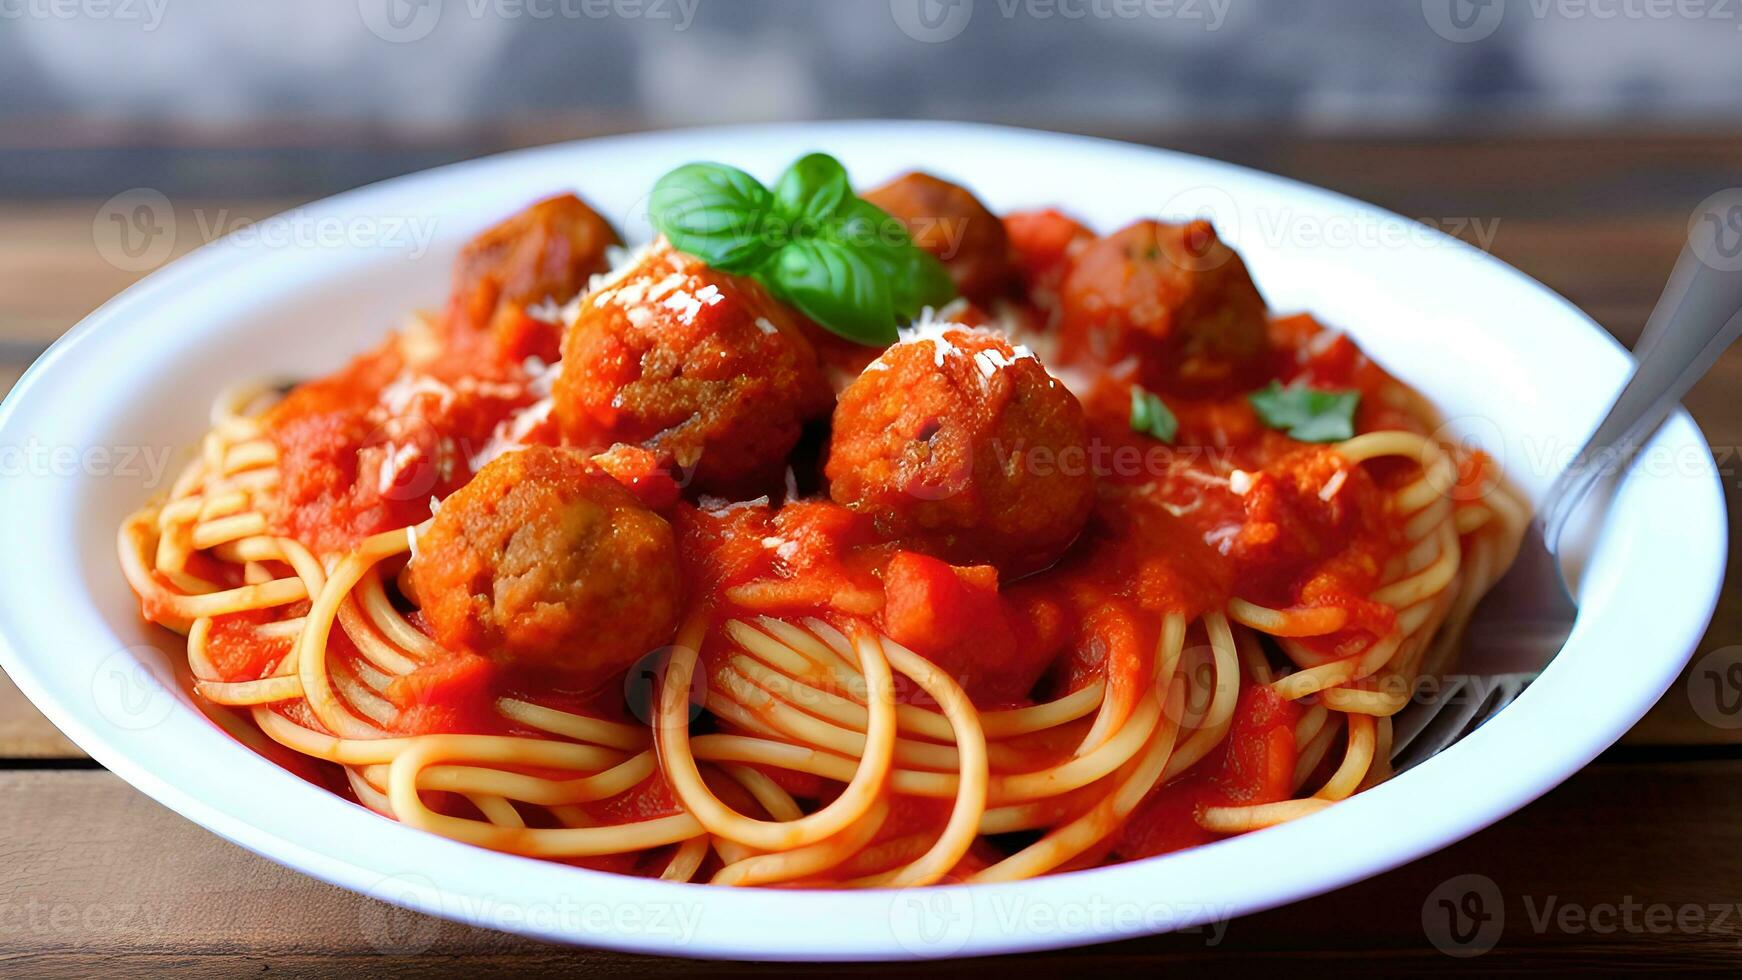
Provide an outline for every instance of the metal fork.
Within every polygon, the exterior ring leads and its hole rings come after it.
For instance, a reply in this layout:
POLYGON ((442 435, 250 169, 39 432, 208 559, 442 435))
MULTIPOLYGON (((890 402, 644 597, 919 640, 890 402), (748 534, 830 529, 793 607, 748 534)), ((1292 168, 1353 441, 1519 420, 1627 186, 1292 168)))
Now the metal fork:
POLYGON ((1563 648, 1579 612, 1559 562, 1559 545, 1568 519, 1599 480, 1627 463, 1676 407, 1682 397, 1742 332, 1742 194, 1730 192, 1712 197, 1693 217, 1689 238, 1635 348, 1638 367, 1590 438, 1551 486, 1523 538, 1516 561, 1476 609, 1467 630, 1459 669, 1429 696, 1420 695, 1393 718, 1392 764, 1400 772, 1438 753, 1509 705, 1563 648))

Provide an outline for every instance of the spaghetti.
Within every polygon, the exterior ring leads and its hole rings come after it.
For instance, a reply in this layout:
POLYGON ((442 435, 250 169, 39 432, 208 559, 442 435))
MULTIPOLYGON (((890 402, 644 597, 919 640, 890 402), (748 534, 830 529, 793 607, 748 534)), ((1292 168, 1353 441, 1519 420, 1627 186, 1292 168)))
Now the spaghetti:
MULTIPOLYGON (((1256 367, 1186 383, 1145 369, 1204 345, 1154 347, 1141 322, 1083 324, 1072 289, 1117 307, 1119 294, 1098 288, 1098 240, 1050 211, 1011 216, 999 226, 1011 268, 996 297, 934 317, 893 347, 857 350, 830 340, 748 284, 724 285, 658 248, 605 277, 602 242, 559 279, 525 286, 522 266, 551 267, 527 236, 573 234, 571 198, 493 230, 463 258, 453 302, 337 375, 290 394, 244 385, 219 397, 201 447, 166 497, 127 517, 118 534, 121 566, 147 618, 185 635, 194 691, 260 752, 388 817, 474 846, 673 880, 739 885, 886 887, 1016 879, 1160 853, 1301 818, 1387 778, 1391 722, 1421 677, 1449 669, 1471 608, 1505 570, 1529 514, 1482 455, 1439 440, 1425 402, 1307 317, 1262 317, 1256 367), (533 467, 539 452, 575 454, 613 478, 605 528, 587 531, 586 548, 616 548, 643 509, 661 516, 639 547, 669 532, 682 596, 674 634, 629 640, 632 665, 596 653, 645 624, 592 619, 570 634, 541 618, 542 647, 515 632, 552 605, 546 592, 517 623, 488 622, 456 644, 436 562, 492 466, 529 466, 496 504, 551 481, 569 496, 606 493, 533 467), (902 399, 878 431, 896 433, 915 403, 948 422, 958 406, 905 375, 954 371, 948 399, 1000 396, 1000 426, 1034 402, 1029 379, 1081 419, 1072 444, 1108 450, 1079 509, 1070 489, 1036 479, 1001 501, 975 461, 954 470, 966 488, 930 487, 911 512, 870 484, 877 447, 851 440, 843 414, 885 411, 863 385, 899 380, 902 399), (648 397, 585 359, 605 308, 691 348, 711 343, 683 313, 730 341, 732 325, 696 313, 741 304, 749 338, 798 339, 780 356, 733 364, 733 378, 778 371, 798 351, 818 380, 783 375, 753 390, 772 416, 835 417, 831 434, 791 432, 765 485, 745 476, 758 466, 714 464, 745 425, 687 433, 688 420, 640 430, 623 419, 648 397), (1309 442, 1261 421, 1243 394, 1272 379, 1299 389, 1358 391, 1362 402, 1347 437, 1309 442), (1138 428, 1126 406, 1134 392, 1160 391, 1178 430, 1170 444, 1138 428), (572 404, 603 383, 617 393, 610 433, 575 425, 572 404), (804 439, 830 439, 826 492, 804 469, 804 439), (1071 396, 1040 364, 1086 377, 1071 396), (998 508, 1036 510, 1044 520, 1027 529, 998 508), (818 413, 816 386, 838 389, 818 413)), ((995 433, 1029 448, 996 459, 996 473, 1045 472, 1033 449, 1061 430, 1057 414, 1027 408, 1026 428, 995 433)), ((1178 312, 1183 288, 1228 292, 1224 264, 1156 292, 1178 312)), ((465 623, 513 609, 499 564, 493 604, 466 593, 465 623)), ((493 560, 508 564, 547 511, 522 512, 493 560)), ((665 350, 659 338, 613 349, 648 372, 665 350)), ((611 571, 649 596, 667 586, 622 563, 611 571)), ((733 403, 675 417, 721 419, 733 403)))

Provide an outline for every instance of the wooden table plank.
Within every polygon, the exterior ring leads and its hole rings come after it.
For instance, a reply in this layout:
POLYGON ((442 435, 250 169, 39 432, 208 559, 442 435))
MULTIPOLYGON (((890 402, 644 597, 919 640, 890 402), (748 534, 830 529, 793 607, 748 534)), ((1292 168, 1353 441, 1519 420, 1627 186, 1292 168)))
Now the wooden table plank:
MULTIPOLYGON (((1028 955, 1021 968, 1086 972, 1218 965, 1240 960, 1299 962, 1360 975, 1525 967, 1550 960, 1561 969, 1618 962, 1742 967, 1742 916, 1733 885, 1742 879, 1742 823, 1709 820, 1709 815, 1742 810, 1742 760, 1669 765, 1598 764, 1508 821, 1405 869, 1322 897, 1192 933, 1166 935, 1080 951, 1028 955), (1476 960, 1454 960, 1434 946, 1432 936, 1458 950, 1431 917, 1424 928, 1423 907, 1442 895, 1444 882, 1467 874, 1491 879, 1504 923, 1492 949, 1476 960), (1661 926, 1645 908, 1700 909, 1698 927, 1661 926), (1597 928, 1635 902, 1637 931, 1599 932, 1579 917, 1595 913, 1597 928)), ((713 974, 718 966, 560 949, 481 928, 423 918, 282 869, 194 826, 101 771, 0 772, 0 868, 0 973, 50 977, 121 967, 204 976, 247 968, 301 971, 346 965, 382 976, 465 976, 555 966, 582 975, 603 972, 713 974)), ((998 920, 1044 930, 1056 909, 997 909, 998 920)), ((959 965, 905 966, 911 975, 960 975, 959 965)), ((731 972, 766 972, 758 965, 731 968, 731 972)))
MULTIPOLYGON (((135 266, 120 247, 121 228, 106 220, 120 213, 105 199, 47 202, 0 200, 0 360, 26 360, 23 354, 45 347, 85 315, 151 270, 135 266)), ((149 268, 155 268, 228 231, 261 221, 297 202, 281 199, 219 200, 180 198, 171 201, 168 220, 149 211, 143 221, 166 232, 174 245, 149 268)))
POLYGON ((0 672, 0 759, 61 759, 82 757, 83 753, 39 713, 9 679, 0 672))

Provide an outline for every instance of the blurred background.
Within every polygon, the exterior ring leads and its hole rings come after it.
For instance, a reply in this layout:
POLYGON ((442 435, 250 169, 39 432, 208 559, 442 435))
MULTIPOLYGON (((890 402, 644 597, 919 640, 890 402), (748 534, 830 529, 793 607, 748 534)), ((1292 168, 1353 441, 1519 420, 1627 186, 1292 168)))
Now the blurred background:
POLYGON ((855 0, 851 2, 643 0, 0 0, 0 194, 80 194, 122 175, 171 191, 310 193, 501 147, 595 133, 722 122, 875 116, 971 119, 1153 139, 1320 134, 1550 133, 1632 128, 1699 130, 1733 124, 1742 112, 1742 4, 1734 0, 855 0))

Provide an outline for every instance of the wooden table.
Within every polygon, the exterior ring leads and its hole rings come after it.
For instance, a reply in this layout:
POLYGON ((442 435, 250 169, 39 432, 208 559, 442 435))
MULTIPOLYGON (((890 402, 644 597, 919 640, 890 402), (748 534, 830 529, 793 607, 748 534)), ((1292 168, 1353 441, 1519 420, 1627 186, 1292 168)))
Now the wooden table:
MULTIPOLYGON (((1466 969, 1742 969, 1742 728, 1714 727, 1694 713, 1685 677, 1618 747, 1549 795, 1476 837, 1387 875, 1312 901, 1227 923, 1214 933, 1178 934, 1000 962, 996 970, 1058 969, 1103 975, 1198 967, 1267 969, 1289 963, 1368 974, 1466 969), (1456 959, 1435 948, 1422 914, 1462 874, 1491 879, 1505 920, 1493 948, 1477 959, 1456 959)), ((571 950, 416 916, 315 882, 247 853, 165 810, 82 756, 0 678, 0 974, 54 976, 140 969, 206 974, 356 970, 419 977, 550 969, 578 973, 749 972, 756 969, 571 950), (410 952, 382 953, 381 936, 412 937, 410 952)), ((1241 134, 1178 137, 1114 134, 1224 157, 1348 192, 1433 224, 1493 232, 1490 250, 1570 298, 1626 342, 1634 340, 1674 259, 1687 216, 1701 198, 1742 181, 1742 135, 1280 141, 1241 134)), ((103 261, 92 222, 107 196, 140 183, 139 169, 113 164, 76 198, 0 198, 0 387, 8 386, 47 343, 135 277, 103 261)), ((576 133, 550 126, 486 134, 452 147, 350 155, 310 176, 285 149, 201 151, 142 157, 139 166, 169 191, 179 211, 259 219, 290 203, 386 173, 495 146, 540 142, 576 133), (235 159, 269 163, 261 196, 212 199, 197 193, 205 186, 225 187, 235 159)), ((1742 442, 1742 350, 1731 351, 1686 401, 1722 458, 1731 461, 1742 442)), ((1727 591, 1700 654, 1742 642, 1742 598, 1727 591)), ((954 973, 960 965, 906 967, 909 975, 954 973)), ((36 156, 48 168, 80 151, 36 156)), ((1733 534, 1742 496, 1729 486, 1733 534)), ((56 174, 30 185, 64 187, 56 174)))

